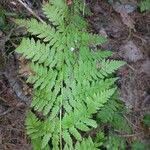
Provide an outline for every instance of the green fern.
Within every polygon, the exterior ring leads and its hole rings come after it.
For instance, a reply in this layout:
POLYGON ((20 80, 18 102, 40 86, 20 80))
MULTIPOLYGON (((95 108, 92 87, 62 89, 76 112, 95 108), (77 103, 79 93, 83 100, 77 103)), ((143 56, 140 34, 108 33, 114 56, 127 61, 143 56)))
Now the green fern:
POLYGON ((132 150, 149 150, 148 146, 145 142, 137 140, 135 140, 132 145, 132 150))
POLYGON ((145 113, 142 121, 145 126, 150 127, 150 113, 146 113, 146 115, 145 113))
POLYGON ((106 141, 105 145, 108 150, 126 150, 126 148, 125 139, 116 135, 112 134, 114 135, 111 135, 109 136, 107 141, 106 141))
POLYGON ((71 147, 70 147, 67 145, 65 145, 64 150, 100 150, 98 149, 99 145, 98 143, 94 143, 90 137, 87 139, 82 141, 81 143, 77 142, 75 146, 75 148, 71 147))
POLYGON ((131 128, 128 124, 127 120, 124 118, 122 114, 123 114, 124 109, 123 104, 122 104, 117 100, 113 98, 112 97, 111 101, 109 101, 104 105, 97 114, 97 120, 101 123, 105 123, 106 125, 106 123, 110 125, 115 129, 113 130, 117 130, 121 132, 127 133, 131 133, 131 128))
POLYGON ((120 67, 125 64, 123 61, 118 61, 106 59, 113 53, 100 50, 95 51, 91 49, 90 46, 95 46, 104 43, 107 39, 87 32, 87 24, 80 13, 84 10, 84 3, 80 0, 75 0, 73 6, 67 6, 64 0, 51 0, 50 2, 43 6, 43 11, 50 23, 50 25, 46 23, 41 23, 34 19, 28 20, 17 20, 16 22, 21 26, 25 26, 30 33, 37 38, 24 38, 16 51, 24 56, 25 58, 30 60, 30 65, 33 72, 26 81, 33 84, 34 92, 33 100, 31 106, 34 111, 41 112, 44 117, 40 120, 34 113, 30 112, 27 116, 26 123, 27 133, 30 137, 35 150, 46 150, 50 149, 57 150, 98 150, 99 145, 97 143, 93 142, 91 138, 84 138, 81 133, 86 132, 97 127, 97 123, 92 115, 96 114, 105 105, 116 91, 116 87, 114 84, 117 78, 110 78, 113 73, 120 67))
POLYGON ((140 4, 139 5, 141 13, 142 12, 146 11, 150 11, 150 0, 141 0, 140 4))

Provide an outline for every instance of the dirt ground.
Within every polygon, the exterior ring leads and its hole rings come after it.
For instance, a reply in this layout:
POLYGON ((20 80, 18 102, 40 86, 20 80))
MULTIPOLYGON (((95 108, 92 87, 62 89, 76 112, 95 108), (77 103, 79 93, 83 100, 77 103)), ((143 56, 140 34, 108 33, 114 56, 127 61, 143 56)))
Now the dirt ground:
MULTIPOLYGON (((117 74, 120 78, 118 82, 118 85, 120 93, 120 99, 125 103, 126 107, 130 110, 127 115, 127 119, 129 123, 132 127, 134 133, 131 135, 129 137, 150 142, 150 135, 149 130, 145 129, 141 123, 142 118, 145 113, 150 112, 150 13, 146 12, 144 13, 140 13, 138 8, 138 4, 136 0, 125 0, 121 4, 114 1, 109 1, 109 3, 105 0, 95 0, 97 1, 88 0, 87 2, 92 12, 91 16, 87 18, 89 22, 91 31, 104 36, 108 39, 108 42, 99 48, 104 49, 110 50, 115 52, 113 58, 127 61, 127 65, 120 69, 117 74)), ((24 125, 25 114, 31 99, 31 93, 30 89, 24 82, 25 74, 24 77, 20 76, 19 71, 19 63, 17 54, 14 53, 14 50, 18 43, 16 37, 19 34, 16 26, 12 30, 4 31, 0 30, 0 150, 31 150, 30 142, 27 138, 25 134, 25 130, 24 125)), ((16 12, 20 13, 23 8, 17 4, 15 5, 8 0, 4 1, 2 0, 0 3, 6 11, 11 12, 16 12)), ((11 17, 7 17, 7 23, 11 23, 11 17)), ((38 12, 38 8, 36 4, 36 12, 38 12)))

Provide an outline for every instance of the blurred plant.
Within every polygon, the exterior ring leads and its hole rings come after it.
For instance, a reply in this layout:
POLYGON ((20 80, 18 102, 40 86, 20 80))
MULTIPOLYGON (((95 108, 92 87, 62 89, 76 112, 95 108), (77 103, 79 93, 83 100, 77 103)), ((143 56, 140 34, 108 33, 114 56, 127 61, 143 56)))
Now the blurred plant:
POLYGON ((5 28, 6 24, 6 19, 5 12, 1 6, 0 8, 0 29, 1 29, 5 28))
POLYGON ((142 0, 139 4, 140 10, 141 12, 150 11, 150 0, 142 0))
POLYGON ((19 17, 16 13, 8 12, 2 7, 0 7, 0 30, 5 31, 3 32, 7 32, 8 30, 8 32, 13 28, 15 24, 12 22, 11 23, 9 22, 10 20, 9 21, 10 17, 14 17, 18 18, 19 17))
POLYGON ((148 113, 144 115, 143 120, 144 125, 147 125, 145 126, 150 127, 150 113, 148 113))
POLYGON ((132 150, 148 150, 148 146, 143 142, 136 140, 132 145, 132 150))

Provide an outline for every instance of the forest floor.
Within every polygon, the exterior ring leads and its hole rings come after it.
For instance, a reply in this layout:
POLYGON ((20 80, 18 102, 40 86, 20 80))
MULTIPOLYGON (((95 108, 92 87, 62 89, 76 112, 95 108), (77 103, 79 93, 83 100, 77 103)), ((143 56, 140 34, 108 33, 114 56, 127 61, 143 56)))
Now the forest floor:
MULTIPOLYGON (((130 111, 126 118, 133 130, 133 135, 127 135, 131 138, 150 141, 150 130, 145 129, 141 123, 143 115, 150 112, 150 13, 146 12, 141 14, 138 8, 138 4, 136 0, 125 0, 121 3, 111 3, 111 4, 104 0, 95 1, 89 0, 88 4, 93 14, 87 18, 90 24, 90 31, 105 36, 108 40, 108 42, 100 47, 102 49, 112 50, 116 53, 112 58, 124 60, 128 63, 117 72, 117 73, 120 78, 118 84, 120 96, 120 100, 122 100, 130 111)), ((31 150, 30 143, 25 134, 24 122, 25 118, 25 114, 31 100, 31 88, 25 83, 26 73, 26 66, 24 60, 18 60, 18 56, 14 52, 15 48, 18 44, 25 31, 21 31, 14 25, 12 25, 12 19, 14 14, 17 13, 29 17, 33 16, 19 4, 14 0, 1 0, 0 4, 7 15, 5 16, 0 20, 0 150, 31 150)), ((38 7, 37 7, 40 0, 32 9, 37 13, 41 12, 38 7)), ((32 7, 32 3, 30 3, 31 7, 32 7)))

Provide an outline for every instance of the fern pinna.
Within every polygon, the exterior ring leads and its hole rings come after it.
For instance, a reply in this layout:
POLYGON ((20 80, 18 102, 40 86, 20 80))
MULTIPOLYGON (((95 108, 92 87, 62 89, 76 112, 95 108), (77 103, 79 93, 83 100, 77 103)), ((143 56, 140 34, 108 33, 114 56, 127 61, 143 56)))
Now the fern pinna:
POLYGON ((150 11, 150 0, 141 0, 139 4, 140 10, 142 12, 146 11, 150 11))
POLYGON ((48 19, 49 24, 44 22, 39 22, 35 19, 27 20, 17 20, 18 24, 26 27, 31 34, 34 35, 33 38, 24 38, 19 47, 15 50, 23 55, 25 58, 31 60, 30 66, 34 73, 26 81, 34 85, 34 94, 31 106, 32 109, 37 112, 42 112, 44 117, 41 119, 31 111, 27 114, 26 123, 27 133, 31 139, 34 150, 51 150, 49 149, 58 150, 98 150, 99 144, 94 142, 91 137, 82 137, 83 133, 97 127, 97 123, 92 116, 97 113, 111 97, 116 90, 116 86, 114 84, 117 78, 111 78, 112 73, 124 64, 124 62, 120 61, 105 59, 113 54, 109 51, 96 50, 96 46, 105 42, 105 38, 87 32, 87 24, 81 14, 85 6, 82 0, 74 0, 70 7, 65 0, 49 0, 51 1, 43 6, 43 11, 48 19))

